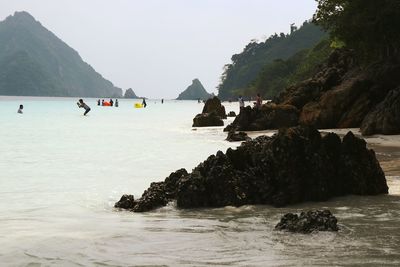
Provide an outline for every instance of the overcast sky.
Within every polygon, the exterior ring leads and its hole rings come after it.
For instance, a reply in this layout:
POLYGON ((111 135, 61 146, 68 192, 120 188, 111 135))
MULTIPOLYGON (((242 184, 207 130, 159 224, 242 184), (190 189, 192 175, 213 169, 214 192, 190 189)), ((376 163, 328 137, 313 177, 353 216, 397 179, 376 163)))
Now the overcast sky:
POLYGON ((17 11, 27 11, 70 46, 79 52, 82 58, 106 78, 122 89, 133 88, 136 94, 153 98, 174 98, 189 85, 194 78, 199 78, 208 92, 216 92, 223 66, 229 62, 233 54, 241 52, 246 44, 252 39, 262 39, 276 32, 289 32, 290 22, 299 25, 305 20, 311 18, 316 8, 316 0, 141 0, 0 0, 0 21, 17 11))

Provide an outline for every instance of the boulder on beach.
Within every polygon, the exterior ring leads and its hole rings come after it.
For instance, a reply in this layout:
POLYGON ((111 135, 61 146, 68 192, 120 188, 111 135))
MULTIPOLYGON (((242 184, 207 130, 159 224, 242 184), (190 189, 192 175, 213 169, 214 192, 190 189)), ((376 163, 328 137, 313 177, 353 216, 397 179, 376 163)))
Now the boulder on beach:
POLYGON ((227 115, 227 117, 236 117, 236 113, 234 111, 230 111, 227 115))
POLYGON ((213 112, 222 119, 226 119, 227 118, 225 108, 221 103, 221 102, 218 97, 214 97, 207 100, 202 111, 203 114, 213 112))
POLYGON ((192 127, 204 127, 219 126, 223 126, 224 124, 223 120, 221 119, 225 119, 227 118, 225 110, 225 107, 222 105, 220 100, 216 97, 207 100, 204 106, 203 110, 201 114, 197 114, 193 120, 193 124, 192 127))
POLYGON ((288 213, 283 216, 280 221, 275 227, 276 230, 283 230, 291 232, 300 233, 306 234, 318 231, 338 231, 337 220, 335 216, 328 210, 315 210, 313 211, 301 212, 300 215, 288 213))
POLYGON ((299 113, 298 109, 294 106, 290 105, 277 105, 272 103, 268 103, 263 105, 260 109, 248 106, 241 109, 239 114, 232 123, 225 128, 224 131, 259 131, 271 129, 276 129, 286 127, 290 127, 298 125, 299 121, 299 113))
POLYGON ((248 133, 242 132, 237 132, 231 131, 227 133, 229 134, 228 135, 226 139, 227 141, 231 142, 248 141, 252 139, 246 134, 248 133))
POLYGON ((214 112, 212 112, 210 113, 199 114, 193 119, 193 123, 192 127, 204 127, 219 126, 223 126, 224 124, 223 120, 214 112))
POLYGON ((349 195, 367 195, 388 194, 388 188, 385 177, 373 150, 368 149, 364 140, 357 137, 351 132, 347 133, 342 140, 335 133, 329 133, 323 136, 313 127, 300 126, 291 128, 282 129, 272 137, 262 136, 250 141, 245 142, 235 149, 230 148, 224 153, 219 151, 193 169, 191 173, 181 170, 169 177, 163 182, 152 184, 149 188, 137 202, 139 206, 132 211, 145 211, 165 205, 168 201, 176 200, 177 207, 182 208, 216 207, 267 204, 279 207, 309 201, 325 201, 333 197, 349 195))

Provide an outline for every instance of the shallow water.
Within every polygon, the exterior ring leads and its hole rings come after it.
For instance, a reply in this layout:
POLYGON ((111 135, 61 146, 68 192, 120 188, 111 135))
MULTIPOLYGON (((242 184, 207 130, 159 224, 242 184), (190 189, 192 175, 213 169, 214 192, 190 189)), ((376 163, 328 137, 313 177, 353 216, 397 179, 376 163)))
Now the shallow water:
MULTIPOLYGON (((191 101, 166 101, 163 105, 158 101, 149 101, 147 109, 133 109, 134 100, 122 100, 119 107, 97 107, 93 98, 87 101, 92 110, 87 117, 82 116, 83 110, 76 107, 76 99, 62 98, 0 98, 0 263, 5 266, 135 266, 139 265, 198 266, 212 265, 247 266, 371 265, 400 265, 400 179, 394 171, 388 179, 391 193, 387 196, 338 198, 324 203, 308 203, 288 208, 277 209, 266 206, 194 210, 188 211, 177 210, 173 204, 159 210, 143 214, 117 211, 112 207, 122 194, 131 193, 139 197, 152 181, 159 181, 183 166, 189 170, 215 152, 237 145, 223 141, 226 136, 219 127, 191 130, 192 119, 204 106, 191 101), (341 230, 337 233, 324 233, 301 235, 272 231, 282 214, 310 208, 329 208, 338 217, 341 230), (19 104, 25 104, 24 115, 15 114, 19 104)), ((227 111, 237 111, 237 103, 226 103, 227 111)))

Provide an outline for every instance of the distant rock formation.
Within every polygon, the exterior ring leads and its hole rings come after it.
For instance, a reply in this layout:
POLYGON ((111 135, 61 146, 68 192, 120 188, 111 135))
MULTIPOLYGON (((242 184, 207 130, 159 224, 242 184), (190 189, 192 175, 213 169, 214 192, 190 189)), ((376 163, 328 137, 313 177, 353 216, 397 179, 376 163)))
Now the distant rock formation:
POLYGON ((201 83, 198 79, 195 79, 191 82, 193 83, 178 96, 177 100, 196 100, 200 99, 202 100, 206 100, 212 96, 211 94, 207 93, 207 92, 201 83))
POLYGON ((173 173, 162 182, 152 183, 138 200, 125 196, 114 206, 136 211, 145 211, 164 206, 170 201, 176 200, 178 208, 191 208, 233 206, 264 204, 272 205, 278 207, 309 201, 325 201, 333 197, 348 195, 367 195, 388 194, 388 188, 385 177, 373 150, 367 149, 365 140, 355 137, 350 131, 341 141, 339 136, 333 133, 322 136, 315 128, 298 126, 293 128, 282 129, 272 137, 262 136, 250 141, 242 143, 237 149, 228 149, 225 154, 219 151, 194 168, 192 172, 188 173, 183 169, 173 173))
POLYGON ((4 21, 0 22, 0 95, 29 96, 65 96, 88 97, 113 97, 118 98, 122 96, 122 90, 116 87, 109 81, 105 79, 88 64, 83 61, 79 54, 51 32, 45 28, 27 12, 16 12, 13 16, 7 17, 4 21))
POLYGON ((134 92, 132 88, 130 88, 126 90, 124 96, 124 98, 132 99, 136 99, 138 98, 134 92))
POLYGON ((285 214, 281 219, 281 220, 275 227, 276 230, 285 230, 290 232, 301 233, 306 234, 319 231, 338 231, 337 220, 335 216, 328 210, 317 210, 311 211, 303 212, 299 215, 291 213, 285 214))

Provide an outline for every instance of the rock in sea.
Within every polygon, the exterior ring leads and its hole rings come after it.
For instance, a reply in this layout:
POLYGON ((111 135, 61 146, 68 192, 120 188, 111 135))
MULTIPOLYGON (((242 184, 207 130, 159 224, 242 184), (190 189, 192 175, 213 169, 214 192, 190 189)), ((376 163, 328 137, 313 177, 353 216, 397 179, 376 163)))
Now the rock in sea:
POLYGON ((238 132, 230 131, 226 139, 227 141, 231 142, 248 141, 252 139, 246 134, 248 133, 242 132, 238 132))
POLYGON ((388 194, 388 188, 385 177, 373 150, 368 149, 364 140, 357 137, 351 132, 347 133, 342 141, 338 135, 331 133, 321 136, 320 132, 313 127, 299 126, 294 128, 281 129, 272 137, 262 136, 250 141, 245 142, 235 149, 230 148, 224 153, 219 151, 197 166, 189 173, 182 169, 170 175, 164 182, 152 183, 149 189, 144 192, 141 198, 137 200, 133 211, 147 211, 165 205, 172 200, 176 200, 178 208, 216 207, 266 204, 279 207, 309 201, 325 201, 333 197, 349 195, 367 195, 388 194))
POLYGON ((300 215, 295 214, 291 213, 286 214, 282 217, 280 221, 275 227, 276 230, 285 230, 290 232, 301 233, 310 233, 318 231, 338 231, 337 220, 335 216, 328 210, 316 210, 314 211, 301 212, 300 215))

